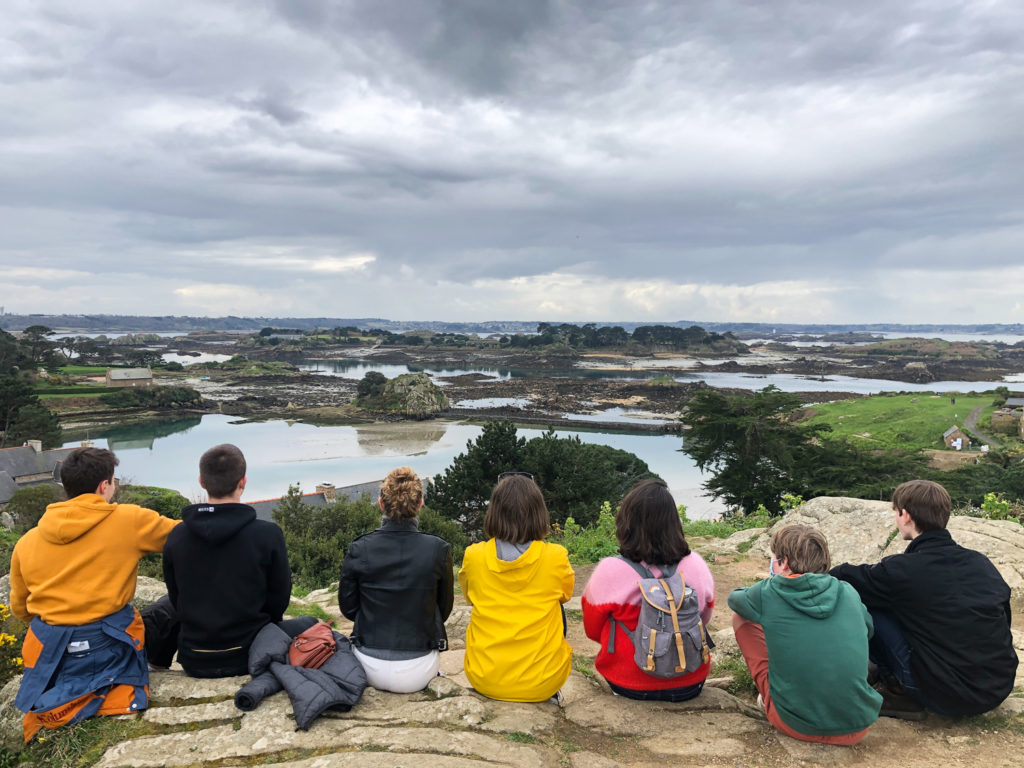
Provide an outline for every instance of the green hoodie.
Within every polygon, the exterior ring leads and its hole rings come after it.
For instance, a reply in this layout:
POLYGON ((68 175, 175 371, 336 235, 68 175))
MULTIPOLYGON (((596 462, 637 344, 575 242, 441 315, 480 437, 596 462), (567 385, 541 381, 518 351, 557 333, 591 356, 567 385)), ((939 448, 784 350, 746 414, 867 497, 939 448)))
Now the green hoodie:
POLYGON ((806 735, 838 735, 854 733, 869 727, 877 719, 882 697, 867 684, 868 640, 874 631, 871 618, 853 587, 826 574, 804 574, 796 577, 774 576, 750 587, 734 590, 727 599, 730 608, 744 618, 763 626, 769 660, 769 690, 779 716, 793 730, 806 735))

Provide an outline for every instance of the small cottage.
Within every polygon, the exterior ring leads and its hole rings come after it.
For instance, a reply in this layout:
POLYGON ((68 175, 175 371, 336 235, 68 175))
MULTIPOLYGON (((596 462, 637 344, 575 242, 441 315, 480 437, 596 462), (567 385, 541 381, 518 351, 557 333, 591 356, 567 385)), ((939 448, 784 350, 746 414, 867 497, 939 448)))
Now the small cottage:
POLYGON ((948 429, 943 434, 943 441, 947 448, 959 451, 965 449, 970 446, 971 442, 967 435, 958 427, 954 425, 948 429))
POLYGON ((153 385, 153 378, 152 371, 148 368, 107 368, 105 379, 107 387, 145 387, 153 385))

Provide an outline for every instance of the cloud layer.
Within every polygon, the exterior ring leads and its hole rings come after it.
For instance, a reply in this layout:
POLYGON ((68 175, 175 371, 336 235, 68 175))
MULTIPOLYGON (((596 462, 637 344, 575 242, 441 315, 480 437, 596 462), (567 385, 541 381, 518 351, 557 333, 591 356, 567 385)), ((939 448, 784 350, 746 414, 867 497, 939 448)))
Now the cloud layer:
POLYGON ((0 303, 9 311, 380 316, 398 319, 683 319, 813 322, 1020 322, 1024 223, 1024 6, 1009 2, 864 3, 849 8, 792 1, 706 3, 540 0, 493 3, 476 0, 249 0, 163 4, 12 0, 0 38, 0 303))

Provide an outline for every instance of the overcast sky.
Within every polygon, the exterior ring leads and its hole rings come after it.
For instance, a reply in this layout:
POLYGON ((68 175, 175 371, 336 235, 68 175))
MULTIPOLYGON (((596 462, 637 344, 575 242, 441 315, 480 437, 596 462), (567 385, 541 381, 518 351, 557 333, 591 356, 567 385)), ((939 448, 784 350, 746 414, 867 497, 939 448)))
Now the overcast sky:
POLYGON ((174 0, 5 0, 0 38, 0 303, 9 312, 372 317, 399 319, 699 320, 783 322, 1024 322, 1024 5, 1017 0, 896 2, 555 0, 174 0))

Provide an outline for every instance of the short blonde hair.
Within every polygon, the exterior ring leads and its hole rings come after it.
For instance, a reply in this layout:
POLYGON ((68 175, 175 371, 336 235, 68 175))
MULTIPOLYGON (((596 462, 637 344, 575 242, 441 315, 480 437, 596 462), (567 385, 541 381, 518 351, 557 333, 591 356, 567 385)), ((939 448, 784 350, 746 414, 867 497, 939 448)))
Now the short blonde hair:
POLYGON ((392 519, 408 519, 416 517, 423 498, 423 492, 422 483, 414 471, 408 465, 391 470, 382 483, 380 491, 380 498, 384 513, 392 519))
POLYGON ((826 573, 830 567, 830 554, 827 540, 820 530, 808 525, 791 525, 779 529, 771 536, 770 547, 777 561, 787 560, 789 570, 795 574, 812 573, 826 573))

